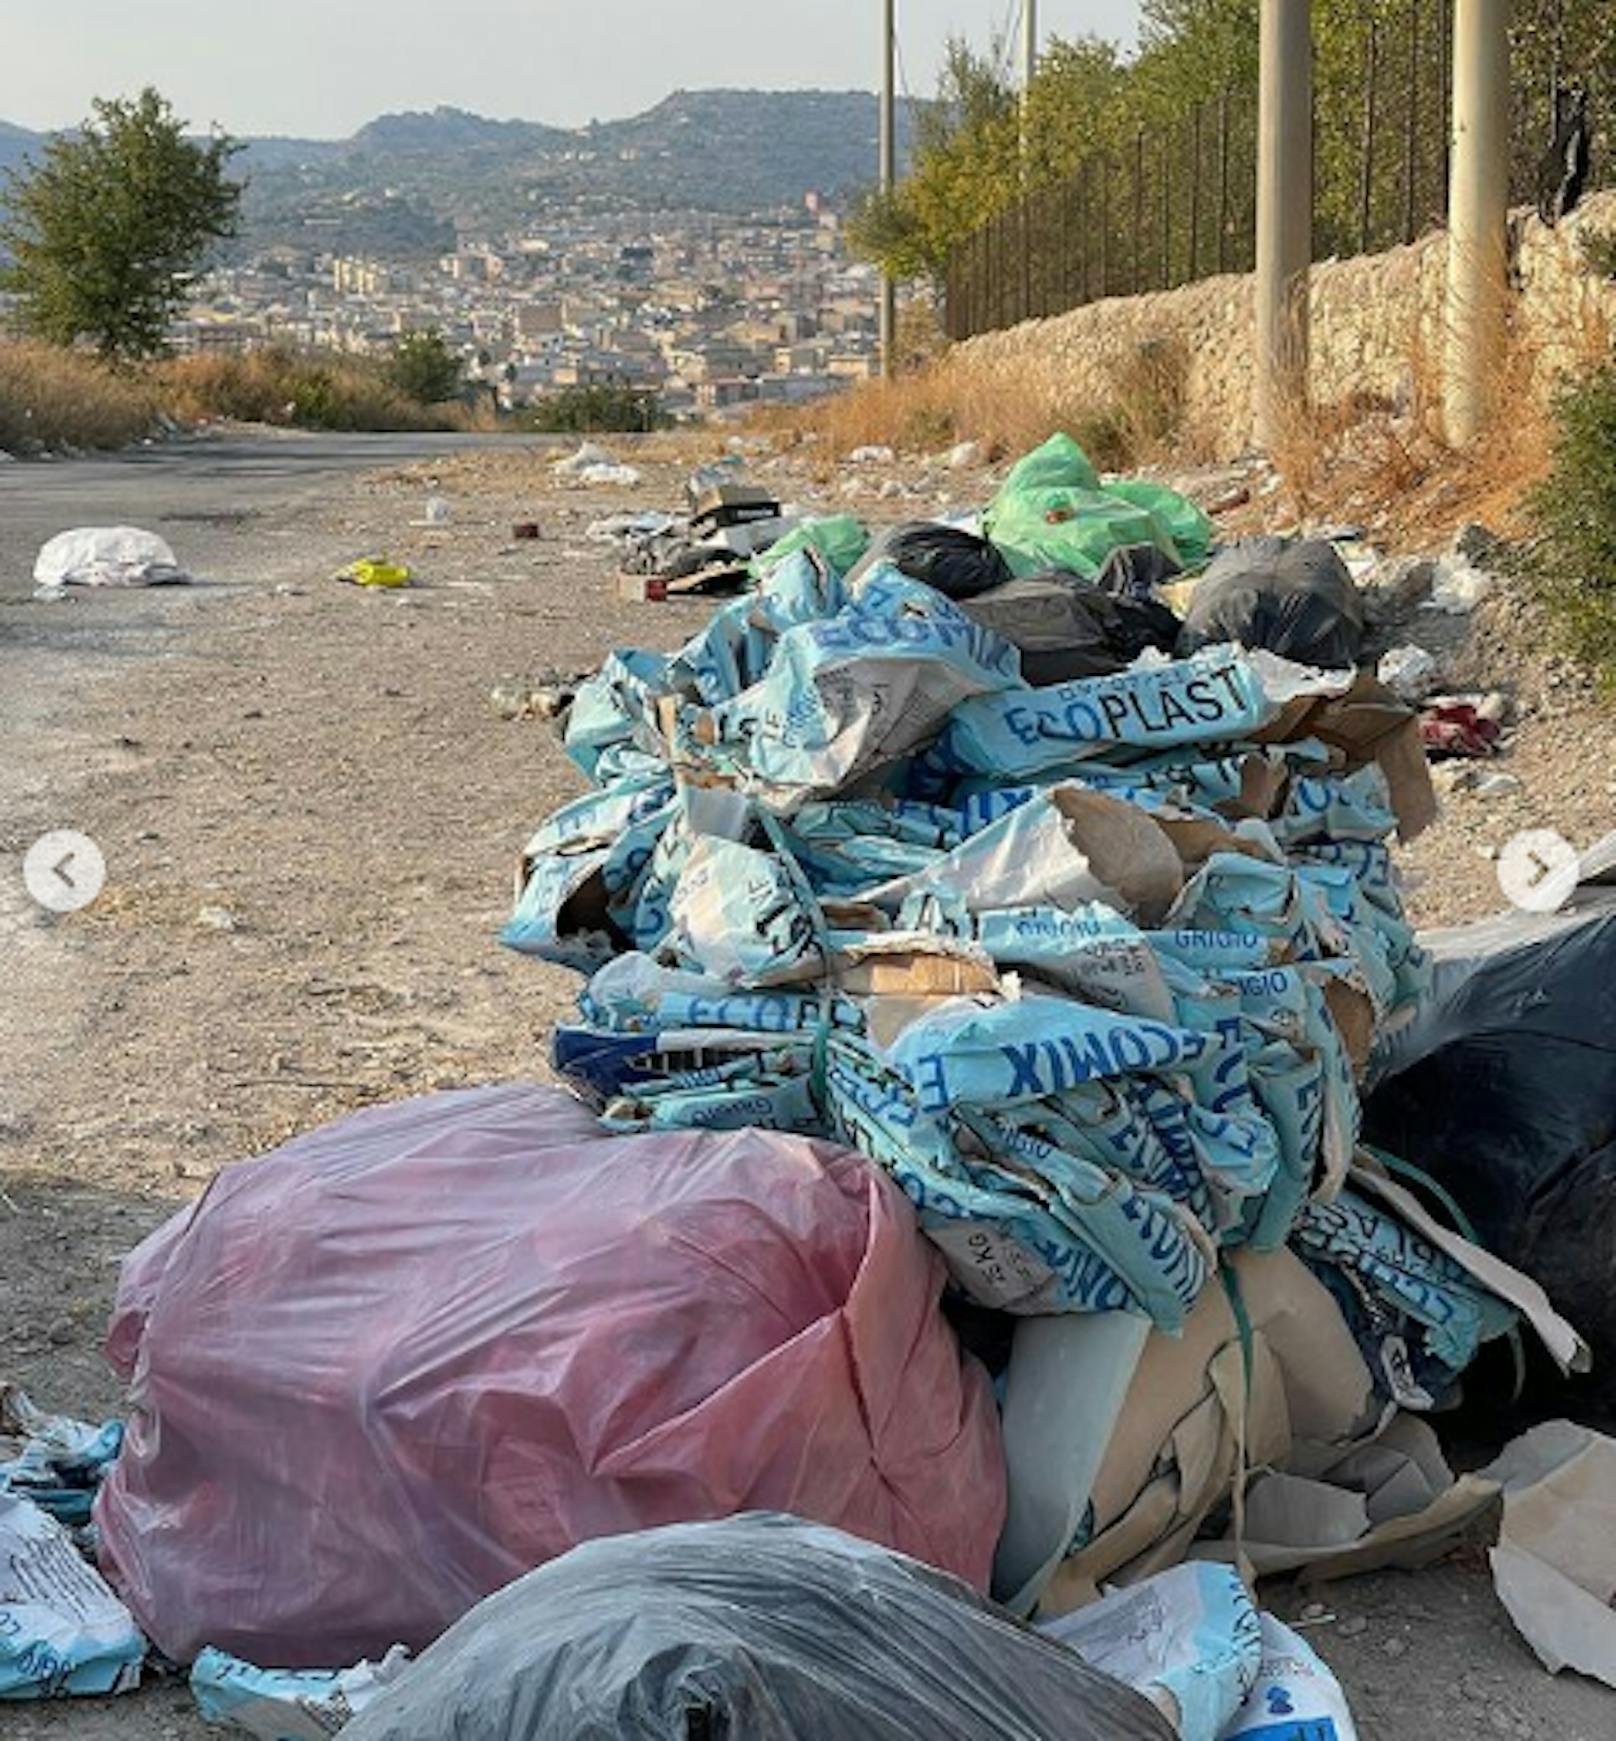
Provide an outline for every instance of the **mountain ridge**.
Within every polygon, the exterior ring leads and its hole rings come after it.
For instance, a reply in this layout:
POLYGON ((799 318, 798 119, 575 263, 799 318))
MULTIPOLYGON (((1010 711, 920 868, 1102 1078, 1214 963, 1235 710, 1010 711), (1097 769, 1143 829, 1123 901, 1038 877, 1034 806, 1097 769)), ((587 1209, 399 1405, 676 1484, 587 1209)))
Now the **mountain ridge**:
MULTIPOLYGON (((426 254, 455 240, 520 227, 567 209, 599 212, 684 209, 736 216, 794 206, 811 190, 843 203, 876 178, 877 99, 866 91, 715 88, 677 90, 638 114, 565 128, 522 118, 496 119, 452 106, 381 113, 338 141, 273 135, 244 139, 238 166, 248 180, 242 248, 318 241, 322 248, 426 254)), ((48 136, 0 120, 0 168, 17 168, 48 136)), ((907 150, 917 104, 906 102, 899 113, 900 150, 907 150)))

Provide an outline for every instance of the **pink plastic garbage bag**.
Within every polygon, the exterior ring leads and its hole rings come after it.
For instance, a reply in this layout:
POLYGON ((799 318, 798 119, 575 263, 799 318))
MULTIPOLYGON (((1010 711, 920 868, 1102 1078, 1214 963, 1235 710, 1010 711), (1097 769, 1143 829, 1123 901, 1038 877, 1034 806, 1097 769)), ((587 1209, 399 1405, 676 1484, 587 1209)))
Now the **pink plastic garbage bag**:
POLYGON ((96 1505, 106 1571, 149 1635, 179 1662, 209 1643, 257 1662, 301 1668, 378 1656, 396 1641, 423 1648, 491 1591, 590 1538, 768 1508, 836 1526, 985 1584, 1005 1504, 997 1417, 984 1371, 963 1356, 938 1306, 944 1273, 899 1191, 858 1157, 832 1145, 756 1130, 603 1137, 585 1110, 556 1090, 521 1084, 429 1097, 360 1113, 223 1173, 200 1202, 155 1233, 126 1263, 107 1348, 133 1382, 126 1446, 96 1505))

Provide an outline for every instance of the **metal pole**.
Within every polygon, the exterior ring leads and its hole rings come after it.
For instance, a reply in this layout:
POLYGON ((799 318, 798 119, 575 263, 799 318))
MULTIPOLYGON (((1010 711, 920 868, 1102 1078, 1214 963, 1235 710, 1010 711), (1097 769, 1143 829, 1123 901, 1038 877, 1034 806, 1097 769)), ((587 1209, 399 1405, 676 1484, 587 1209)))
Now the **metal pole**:
POLYGON ((1021 71, 1021 157, 1024 177, 1030 169, 1031 145, 1030 120, 1030 94, 1036 71, 1039 46, 1037 12, 1037 0, 1022 0, 1020 53, 1021 71))
POLYGON ((1504 341, 1507 288, 1506 252, 1510 102, 1509 69, 1509 0, 1458 0, 1455 9, 1451 179, 1450 183, 1444 414, 1446 437, 1456 447, 1471 442, 1487 418, 1489 395, 1504 341))
MULTIPOLYGON (((879 122, 879 175, 883 198, 890 198, 896 185, 896 0, 883 0, 882 47, 883 83, 879 122)), ((889 379, 894 375, 896 360, 896 285, 890 271, 883 271, 879 307, 879 330, 882 377, 889 379)))
POLYGON ((1306 401, 1308 356, 1308 283, 1312 249, 1312 62, 1310 0, 1261 0, 1257 189, 1256 332, 1255 414, 1258 443, 1268 448, 1281 438, 1288 416, 1306 401))

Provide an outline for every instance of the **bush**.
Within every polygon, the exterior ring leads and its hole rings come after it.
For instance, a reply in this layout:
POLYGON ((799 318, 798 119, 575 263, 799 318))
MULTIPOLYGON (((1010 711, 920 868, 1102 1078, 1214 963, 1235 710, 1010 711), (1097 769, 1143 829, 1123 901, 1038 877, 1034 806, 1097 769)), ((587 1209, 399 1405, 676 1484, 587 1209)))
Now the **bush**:
POLYGON ((32 342, 0 343, 0 450, 19 456, 58 448, 115 449, 139 440, 153 425, 155 410, 154 395, 141 379, 117 372, 85 353, 32 342))
POLYGON ((1553 455, 1549 473, 1530 495, 1528 509, 1533 536, 1527 554, 1543 600, 1558 623, 1571 653, 1597 669, 1607 684, 1616 685, 1616 362, 1606 362, 1562 389, 1555 403, 1553 455))
POLYGON ((181 420, 220 419, 287 424, 310 429, 384 432, 460 428, 459 407, 430 409, 399 392, 378 363, 363 359, 307 355, 287 348, 274 347, 252 352, 184 358, 159 367, 155 377, 165 402, 181 420))
POLYGON ((421 406, 444 404, 460 397, 463 384, 463 363, 452 351, 437 330, 409 333, 399 340, 385 366, 384 373, 389 384, 404 397, 421 406))
POLYGON ((537 399, 519 418, 520 426, 535 432, 578 434, 647 432, 663 426, 658 395, 652 391, 624 387, 592 386, 562 389, 537 399))

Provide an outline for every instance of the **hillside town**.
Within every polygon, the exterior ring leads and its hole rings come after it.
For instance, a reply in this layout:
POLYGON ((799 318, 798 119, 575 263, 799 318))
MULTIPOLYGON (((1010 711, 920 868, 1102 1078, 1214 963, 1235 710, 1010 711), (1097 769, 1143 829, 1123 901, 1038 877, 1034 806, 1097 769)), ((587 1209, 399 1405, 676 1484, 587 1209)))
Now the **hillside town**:
POLYGON ((660 415, 678 420, 749 402, 799 403, 878 372, 875 269, 849 259, 839 215, 811 192, 798 208, 739 219, 703 212, 564 216, 524 234, 462 244, 434 260, 399 260, 280 245, 208 276, 175 334, 176 348, 188 352, 247 349, 274 343, 360 355, 385 353, 407 332, 434 328, 467 360, 467 376, 505 410, 518 410, 559 389, 602 386, 655 393, 660 415))

